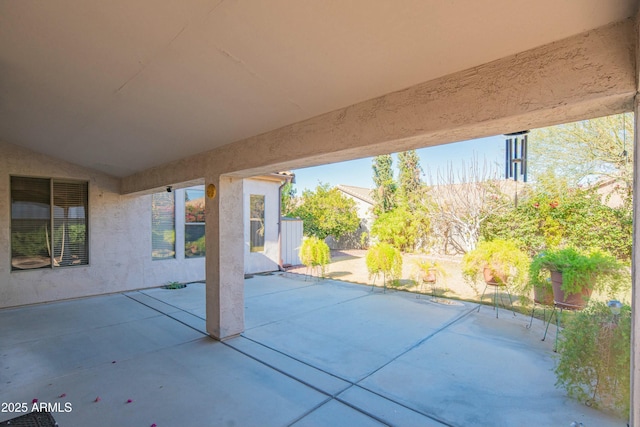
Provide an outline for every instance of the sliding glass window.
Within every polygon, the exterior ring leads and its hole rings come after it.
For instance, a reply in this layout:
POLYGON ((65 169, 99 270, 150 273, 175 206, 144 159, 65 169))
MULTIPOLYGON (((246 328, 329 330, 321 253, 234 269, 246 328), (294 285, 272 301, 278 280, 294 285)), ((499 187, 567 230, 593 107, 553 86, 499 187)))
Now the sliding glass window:
POLYGON ((250 199, 250 252, 260 252, 264 251, 265 233, 265 195, 255 195, 251 194, 250 199))
POLYGON ((185 190, 185 257, 189 258, 196 257, 201 257, 205 256, 205 208, 204 187, 197 187, 195 188, 189 188, 185 190))
POLYGON ((164 192, 152 194, 152 260, 170 259, 175 258, 175 215, 174 192, 164 192))
POLYGON ((11 244, 12 270, 23 270, 82 265, 87 265, 89 260, 88 251, 88 183, 84 182, 13 176, 11 180, 11 244))

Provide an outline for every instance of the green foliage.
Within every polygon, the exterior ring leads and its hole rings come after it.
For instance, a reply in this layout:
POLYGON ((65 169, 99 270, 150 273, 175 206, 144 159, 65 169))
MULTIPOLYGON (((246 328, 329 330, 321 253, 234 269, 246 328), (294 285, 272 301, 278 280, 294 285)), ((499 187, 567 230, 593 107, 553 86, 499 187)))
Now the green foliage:
POLYGON ((185 243, 185 257, 198 257, 205 256, 206 252, 206 248, 205 235, 203 235, 197 239, 193 241, 188 241, 188 239, 185 243))
POLYGON ((530 133, 529 156, 529 173, 536 182, 550 175, 563 180, 570 186, 574 187, 588 180, 613 178, 620 183, 620 192, 630 203, 633 178, 633 140, 634 124, 633 113, 626 113, 570 123, 534 130, 530 133))
POLYGON ((631 306, 624 304, 617 321, 612 321, 612 315, 606 304, 592 301, 586 309, 576 313, 565 323, 558 346, 559 361, 555 369, 557 379, 556 386, 564 388, 570 396, 593 406, 616 413, 619 417, 625 417, 629 414, 630 390, 630 376, 631 306))
POLYGON ((377 238, 378 241, 388 243, 402 251, 410 251, 415 249, 420 240, 425 236, 429 229, 429 220, 428 216, 420 214, 420 211, 411 211, 405 203, 390 211, 383 213, 376 218, 371 228, 371 235, 377 238))
POLYGON ((399 187, 401 196, 406 200, 410 202, 417 196, 422 185, 421 175, 423 172, 419 162, 420 159, 415 150, 411 150, 404 152, 398 153, 399 187))
POLYGON ((360 225, 360 221, 357 214, 355 201, 342 195, 338 189, 334 188, 330 188, 328 184, 319 184, 314 192, 307 190, 303 192, 301 204, 291 214, 298 217, 303 220, 303 231, 306 236, 314 236, 323 240, 330 235, 338 239, 343 235, 356 231, 360 225))
POLYGON ((463 276, 468 282, 475 283, 482 277, 485 268, 489 268, 494 278, 498 283, 516 287, 522 290, 526 285, 528 276, 529 260, 528 256, 519 248, 515 242, 501 239, 480 242, 475 249, 464 255, 462 263, 463 276))
POLYGON ((175 289, 181 289, 186 288, 187 285, 176 281, 170 281, 163 287, 166 289, 174 290, 175 289))
POLYGON ((517 208, 503 214, 494 214, 482 225, 481 234, 487 240, 498 238, 514 240, 532 256, 544 250, 571 246, 583 251, 601 249, 614 255, 620 260, 630 260, 632 243, 632 209, 627 207, 613 208, 604 205, 601 198, 594 190, 564 188, 563 192, 553 193, 539 192, 521 200, 517 208))
POLYGON ((562 273, 563 281, 561 289, 568 294, 578 294, 586 287, 591 287, 598 290, 604 290, 612 294, 616 292, 628 282, 628 274, 624 274, 626 269, 623 264, 612 256, 596 250, 586 254, 580 252, 574 248, 567 248, 559 250, 542 252, 539 256, 535 257, 531 263, 529 274, 532 281, 538 283, 544 280, 543 272, 557 271, 562 273))
POLYGON ((360 242, 361 248, 365 248, 366 249, 369 245, 369 234, 366 232, 362 232, 360 236, 360 242))
POLYGON ((290 182, 285 183, 281 191, 281 216, 290 216, 295 208, 295 200, 296 190, 293 183, 289 181, 290 182))
POLYGON ((299 256, 302 263, 308 267, 313 268, 320 268, 321 276, 324 277, 326 265, 327 265, 331 262, 330 254, 330 250, 328 246, 324 241, 312 236, 304 239, 299 252, 299 256))
POLYGON ((415 263, 420 272, 422 277, 426 277, 427 275, 431 274, 435 275, 436 279, 443 279, 449 276, 448 272, 444 266, 436 261, 432 260, 421 260, 415 263))
POLYGON ((392 210, 396 204, 396 197, 397 186, 393 176, 393 172, 392 165, 393 161, 391 155, 382 155, 374 157, 372 166, 373 172, 373 180, 375 188, 372 192, 372 196, 376 203, 373 210, 377 215, 392 210))
POLYGON ((399 250, 387 243, 381 242, 371 247, 367 252, 365 259, 370 278, 376 276, 381 273, 383 274, 383 282, 385 286, 388 278, 392 280, 399 279, 402 273, 402 256, 399 250))
POLYGON ((18 231, 12 230, 11 235, 11 249, 13 257, 20 256, 49 256, 47 237, 47 229, 46 225, 42 225, 42 226, 31 231, 18 231))

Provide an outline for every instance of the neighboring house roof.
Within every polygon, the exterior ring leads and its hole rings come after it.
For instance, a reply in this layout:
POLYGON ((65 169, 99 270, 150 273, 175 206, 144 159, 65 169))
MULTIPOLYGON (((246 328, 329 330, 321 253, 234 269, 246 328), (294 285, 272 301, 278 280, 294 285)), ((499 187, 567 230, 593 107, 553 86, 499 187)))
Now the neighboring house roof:
POLYGON ((371 189, 360 187, 344 185, 337 185, 336 188, 341 191, 366 203, 373 206, 375 202, 371 196, 371 189))
POLYGON ((618 208, 624 205, 624 199, 623 194, 619 190, 620 186, 624 188, 626 186, 625 182, 620 179, 612 178, 596 181, 592 186, 601 197, 604 204, 612 208, 618 208))
MULTIPOLYGON (((430 185, 427 186, 431 196, 437 198, 445 198, 452 193, 465 193, 472 192, 477 186, 479 182, 465 182, 461 183, 453 183, 430 185)), ((483 181, 493 184, 494 187, 502 193, 513 198, 517 190, 519 195, 527 188, 529 187, 529 184, 521 181, 517 182, 511 179, 496 179, 494 180, 483 181)), ((482 195, 482 192, 475 191, 474 194, 482 195)))
POLYGON ((286 181, 291 181, 295 183, 295 174, 290 171, 280 171, 282 172, 271 173, 269 174, 254 176, 247 179, 250 179, 268 181, 275 181, 279 182, 286 181))

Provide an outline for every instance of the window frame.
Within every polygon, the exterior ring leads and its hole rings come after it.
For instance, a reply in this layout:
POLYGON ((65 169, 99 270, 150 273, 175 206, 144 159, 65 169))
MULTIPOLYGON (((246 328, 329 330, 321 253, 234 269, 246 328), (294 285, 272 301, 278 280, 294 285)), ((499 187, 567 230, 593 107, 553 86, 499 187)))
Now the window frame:
MULTIPOLYGON (((206 196, 204 186, 197 186, 189 187, 184 189, 184 208, 182 213, 184 221, 184 238, 182 244, 184 248, 184 258, 189 259, 206 258, 206 245, 202 253, 194 255, 188 255, 190 250, 187 246, 187 235, 190 234, 186 231, 190 228, 194 229, 198 227, 203 227, 204 231, 202 237, 206 237, 206 230, 205 221, 189 221, 187 218, 188 214, 188 202, 187 198, 190 192, 202 192, 203 204, 206 196)), ((203 207, 202 217, 204 220, 204 205, 203 207)), ((193 244, 198 240, 189 242, 193 244)), ((191 200, 196 200, 200 197, 196 198, 191 200)))
POLYGON ((175 259, 177 258, 177 250, 176 227, 176 211, 177 207, 176 202, 176 192, 161 192, 152 194, 151 217, 151 248, 152 246, 151 255, 152 261, 159 261, 175 259), (160 195, 167 197, 167 194, 170 194, 172 199, 171 203, 172 209, 172 219, 171 217, 172 225, 171 230, 173 233, 173 255, 169 256, 154 256, 154 198, 160 195))
POLYGON ((266 194, 249 194, 249 248, 251 253, 260 253, 265 252, 266 234, 266 222, 265 218, 266 214, 266 194), (261 246, 254 243, 254 227, 253 225, 255 221, 260 221, 261 224, 262 234, 258 240, 261 240, 261 246), (261 198, 261 215, 254 218, 253 203, 253 198, 261 198))
POLYGON ((90 194, 91 188, 89 180, 43 176, 25 175, 9 174, 9 251, 10 273, 27 271, 50 270, 55 270, 59 268, 66 268, 87 267, 91 266, 90 242, 90 194), (48 207, 49 213, 48 222, 48 226, 51 231, 47 233, 47 245, 49 252, 49 264, 33 268, 18 268, 14 267, 14 251, 13 238, 15 225, 14 220, 13 205, 14 190, 13 179, 25 179, 44 180, 48 181, 49 193, 48 207), (55 260, 55 226, 57 218, 55 214, 56 208, 55 200, 56 194, 53 189, 56 183, 62 183, 79 184, 84 186, 82 195, 86 197, 82 202, 85 202, 84 209, 84 247, 83 251, 85 255, 83 260, 78 263, 61 264, 55 260))

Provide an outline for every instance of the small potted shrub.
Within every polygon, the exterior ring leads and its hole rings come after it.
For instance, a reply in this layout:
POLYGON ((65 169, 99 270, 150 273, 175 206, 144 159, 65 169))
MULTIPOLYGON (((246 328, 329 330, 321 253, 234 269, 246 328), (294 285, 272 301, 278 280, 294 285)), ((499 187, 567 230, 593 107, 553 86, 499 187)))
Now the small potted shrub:
POLYGON ((302 263, 309 268, 314 269, 319 269, 321 277, 325 276, 326 265, 330 263, 331 259, 330 254, 330 250, 327 244, 322 240, 316 237, 309 237, 304 239, 300 248, 299 256, 302 263))
POLYGON ((442 265, 436 261, 432 260, 422 260, 416 263, 418 268, 419 276, 419 281, 426 283, 435 283, 440 280, 447 276, 448 274, 442 265))
POLYGON ((596 408, 614 413, 618 416, 625 417, 629 414, 630 394, 630 377, 631 307, 624 303, 618 310, 618 314, 614 314, 605 303, 594 301, 585 309, 570 318, 563 329, 558 346, 558 362, 555 369, 557 379, 556 386, 564 388, 569 396, 596 408))
POLYGON ((437 284, 443 282, 444 280, 449 274, 441 263, 434 260, 427 259, 416 262, 417 270, 417 274, 416 281, 422 293, 423 293, 425 284, 429 284, 431 288, 432 297, 435 297, 437 293, 437 284))
POLYGON ((558 250, 552 250, 542 253, 533 260, 530 266, 530 278, 533 283, 540 283, 545 280, 544 274, 550 274, 554 298, 554 302, 562 308, 575 309, 580 309, 584 308, 593 290, 597 289, 613 293, 625 282, 624 265, 613 257, 597 250, 591 252, 587 254, 580 252, 574 248, 567 248, 558 250))
POLYGON ((370 278, 382 273, 383 277, 383 284, 386 291, 387 279, 397 280, 401 276, 403 259, 400 251, 389 244, 382 242, 372 246, 370 248, 367 252, 365 259, 370 278))
POLYGON ((494 239, 496 240, 480 242, 475 249, 464 255, 462 269, 464 278, 475 285, 481 277, 487 284, 501 286, 508 285, 520 289, 524 287, 527 282, 527 276, 529 260, 526 254, 518 248, 514 242, 500 239, 494 239))

